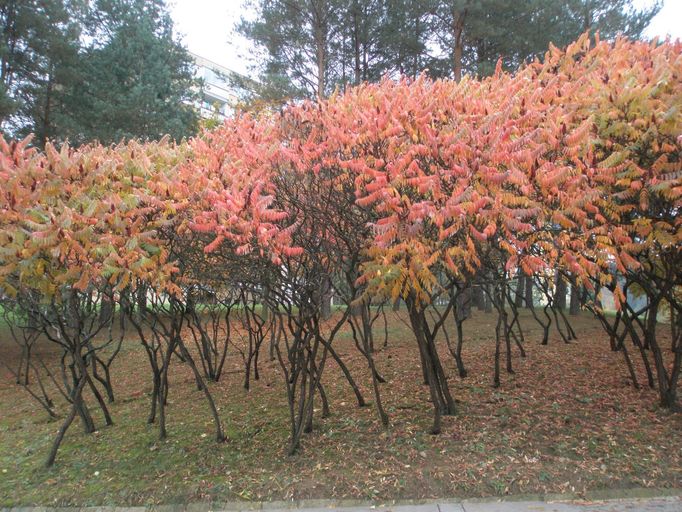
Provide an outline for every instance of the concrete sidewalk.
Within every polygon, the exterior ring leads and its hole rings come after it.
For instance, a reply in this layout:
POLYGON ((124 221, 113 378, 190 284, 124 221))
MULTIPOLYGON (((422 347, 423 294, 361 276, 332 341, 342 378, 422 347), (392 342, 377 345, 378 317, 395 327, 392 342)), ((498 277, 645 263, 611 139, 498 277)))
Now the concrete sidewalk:
POLYGON ((258 510, 272 512, 455 512, 632 512, 636 511, 651 512, 682 512, 682 495, 661 497, 616 499, 593 501, 570 500, 544 501, 514 501, 476 500, 448 501, 420 504, 343 506, 340 502, 324 501, 290 503, 286 502, 260 503, 244 503, 206 504, 196 503, 184 505, 169 505, 142 507, 67 507, 63 508, 41 507, 27 507, 1 508, 0 512, 203 512, 238 511, 253 512, 258 510))
POLYGON ((565 501, 548 502, 540 501, 469 501, 438 503, 418 505, 407 505, 364 507, 344 507, 330 508, 326 507, 297 509, 297 512, 328 512, 332 509, 336 512, 627 512, 635 511, 654 512, 682 512, 682 496, 654 498, 595 501, 565 501))
POLYGON ((547 502, 537 501, 467 502, 444 504, 436 504, 437 509, 425 509, 415 510, 409 507, 396 507, 392 512, 411 512, 618 512, 635 511, 682 512, 682 497, 666 497, 664 498, 594 501, 590 502, 547 502))

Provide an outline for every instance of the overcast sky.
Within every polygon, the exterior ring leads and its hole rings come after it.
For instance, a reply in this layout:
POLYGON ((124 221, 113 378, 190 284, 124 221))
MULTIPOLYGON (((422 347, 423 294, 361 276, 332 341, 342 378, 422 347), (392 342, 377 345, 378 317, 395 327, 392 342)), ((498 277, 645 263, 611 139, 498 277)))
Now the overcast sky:
MULTIPOLYGON (((254 51, 249 42, 234 33, 234 24, 244 15, 248 16, 249 12, 242 7, 242 0, 170 0, 174 20, 177 32, 182 36, 184 44, 191 51, 237 72, 249 74, 250 59, 254 51)), ((674 38, 682 38, 682 0, 664 0, 664 5, 645 33, 647 37, 670 35, 674 38)), ((637 6, 651 5, 652 0, 634 0, 637 6)))

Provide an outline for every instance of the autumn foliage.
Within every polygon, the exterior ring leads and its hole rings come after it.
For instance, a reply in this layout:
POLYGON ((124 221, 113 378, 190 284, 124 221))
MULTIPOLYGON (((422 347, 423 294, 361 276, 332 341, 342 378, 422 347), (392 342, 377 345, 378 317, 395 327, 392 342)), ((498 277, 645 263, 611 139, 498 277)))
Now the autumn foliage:
MULTIPOLYGON (((331 344, 340 327, 350 322, 356 343, 372 370, 376 405, 383 424, 389 421, 379 398, 380 373, 373 363, 372 307, 404 301, 434 408, 434 434, 440 430, 441 415, 456 413, 436 347, 436 335, 452 317, 460 329, 467 315, 465 302, 477 293, 487 296, 497 315, 494 384, 499 385, 502 344, 506 345, 507 371, 511 371, 512 343, 523 353, 523 332, 515 319, 519 305, 512 283, 529 281, 553 312, 557 328, 571 330, 564 314, 553 306, 559 282, 581 291, 583 305, 601 318, 616 350, 622 350, 628 363, 626 334, 645 359, 651 385, 658 386, 662 405, 675 409, 682 356, 682 216, 682 43, 606 42, 584 37, 564 50, 550 48, 542 62, 532 62, 512 75, 499 70, 491 78, 433 81, 425 77, 361 85, 317 103, 292 104, 280 113, 239 114, 214 130, 179 145, 167 141, 73 148, 47 146, 43 154, 29 147, 30 141, 0 143, 0 289, 4 298, 32 305, 41 329, 57 331, 76 367, 71 388, 72 419, 83 412, 82 392, 96 363, 93 341, 112 318, 99 315, 92 298, 113 304, 135 326, 148 352, 155 389, 150 421, 164 406, 167 389, 163 383, 174 353, 193 364, 198 384, 211 397, 201 371, 211 353, 192 355, 182 329, 195 327, 203 344, 211 335, 196 309, 206 293, 226 311, 240 303, 241 328, 250 334, 246 379, 256 372, 259 347, 265 342, 282 366, 291 415, 291 452, 312 424, 314 398, 325 404, 323 370, 328 361, 344 366, 331 344), (664 311, 672 334, 672 347, 661 347, 656 338, 657 313, 664 311), (605 316, 600 300, 603 289, 612 290, 620 324, 605 316), (625 301, 628 290, 647 297, 645 309, 636 312, 625 301), (325 323, 331 295, 347 307, 325 323)), ((361 406, 364 402, 348 370, 344 372, 361 406)), ((460 347, 452 352, 464 376, 460 337, 460 347)), ((230 317, 210 308, 222 326, 230 317)))

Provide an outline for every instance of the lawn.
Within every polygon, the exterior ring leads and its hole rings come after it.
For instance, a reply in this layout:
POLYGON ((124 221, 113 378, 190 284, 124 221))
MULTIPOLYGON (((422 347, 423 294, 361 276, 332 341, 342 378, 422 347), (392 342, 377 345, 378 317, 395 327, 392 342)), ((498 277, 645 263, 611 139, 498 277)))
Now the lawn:
MULTIPOLYGON (((54 468, 44 469, 43 461, 60 422, 51 422, 37 404, 0 369, 0 506, 35 505, 130 505, 209 501, 314 499, 318 498, 387 500, 411 498, 477 497, 516 494, 569 492, 577 495, 597 489, 682 488, 682 414, 672 415, 658 408, 655 390, 632 388, 621 354, 611 352, 600 325, 586 314, 573 320, 579 340, 565 345, 554 332, 548 346, 539 345, 540 330, 529 315, 523 315, 527 356, 524 360, 514 351, 515 375, 503 373, 501 388, 492 388, 495 317, 478 312, 465 323, 465 359, 470 375, 460 380, 443 341, 441 354, 458 407, 458 415, 445 418, 441 435, 428 435, 431 418, 428 388, 422 385, 416 343, 400 318, 390 313, 388 347, 376 353, 377 366, 388 382, 382 385, 382 398, 391 420, 390 428, 383 430, 372 405, 359 409, 336 363, 328 361, 324 378, 331 406, 331 417, 322 419, 317 415, 313 433, 305 435, 300 453, 287 457, 288 411, 280 367, 262 355, 260 380, 244 391, 241 356, 231 347, 227 374, 221 382, 210 385, 230 439, 225 444, 215 444, 210 414, 187 366, 177 362, 172 369, 168 413, 169 439, 159 443, 155 426, 146 424, 151 384, 143 350, 131 334, 113 368, 117 399, 111 408, 116 424, 85 436, 77 423, 67 434, 54 468)), ((343 332, 334 345, 360 384, 367 402, 372 400, 371 379, 364 358, 355 350, 348 332, 343 332)), ((14 359, 17 350, 0 329, 0 358, 14 359)), ((37 351, 47 360, 55 360, 59 353, 45 341, 37 351)), ((641 383, 647 383, 641 367, 641 383)))

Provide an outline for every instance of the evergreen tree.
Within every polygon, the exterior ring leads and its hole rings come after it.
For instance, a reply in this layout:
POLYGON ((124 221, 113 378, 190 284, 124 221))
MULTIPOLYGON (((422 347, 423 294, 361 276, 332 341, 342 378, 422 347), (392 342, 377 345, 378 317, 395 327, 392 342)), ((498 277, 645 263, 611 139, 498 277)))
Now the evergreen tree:
POLYGON ((660 8, 659 1, 647 9, 640 10, 634 9, 632 0, 456 0, 438 0, 433 19, 433 31, 438 34, 442 52, 444 56, 434 68, 439 76, 452 76, 458 81, 464 72, 479 75, 489 75, 494 71, 497 60, 501 58, 504 66, 512 71, 524 62, 543 55, 550 43, 560 47, 573 41, 586 31, 599 32, 602 38, 612 38, 621 33, 637 39, 660 8))
POLYGON ((2 34, 0 42, 0 120, 4 132, 17 138, 34 132, 34 144, 42 146, 48 139, 81 143, 96 139, 108 143, 130 138, 156 139, 168 134, 177 139, 194 133, 197 128, 197 116, 191 103, 199 84, 193 78, 192 60, 187 52, 173 36, 173 26, 164 0, 3 0, 0 4, 0 19, 2 34))
POLYGON ((71 127, 72 139, 79 141, 97 140, 108 143, 130 138, 157 139, 167 134, 176 140, 197 132, 198 117, 191 103, 195 96, 198 83, 194 78, 191 56, 173 37, 173 25, 166 6, 162 0, 99 0, 90 14, 92 43, 84 52, 82 62, 85 71, 82 83, 72 90, 73 122, 71 127))
POLYGON ((83 12, 83 3, 60 0, 8 0, 0 4, 0 21, 2 25, 2 39, 0 43, 0 119, 4 131, 20 136, 35 133, 34 144, 43 145, 48 138, 56 137, 65 115, 68 91, 80 80, 78 56, 80 31, 79 19, 83 12))
POLYGON ((377 80, 385 75, 414 77, 425 70, 434 77, 449 77, 459 80, 463 74, 491 75, 500 57, 505 68, 512 70, 529 60, 543 55, 550 43, 563 46, 576 39, 586 30, 599 31, 602 38, 612 38, 620 32, 637 39, 660 8, 660 1, 647 9, 635 10, 632 0, 364 0, 251 0, 247 5, 257 13, 255 21, 242 21, 237 29, 253 41, 266 54, 261 71, 262 93, 272 99, 324 96, 337 86, 377 80))
POLYGON ((332 52, 333 42, 342 30, 340 22, 342 7, 348 3, 338 0, 255 0, 246 4, 258 11, 258 18, 254 21, 241 20, 237 29, 264 50, 266 55, 260 70, 261 80, 265 85, 264 92, 277 94, 280 90, 280 97, 323 97, 330 92, 331 86, 337 81, 336 70, 332 61, 332 52))
POLYGON ((432 54, 437 47, 436 34, 433 30, 433 16, 436 6, 436 2, 432 0, 413 1, 409 0, 381 0, 384 15, 377 30, 378 36, 378 44, 382 58, 380 62, 382 74, 395 75, 402 75, 415 77, 426 69, 431 69, 436 63, 432 54))
POLYGON ((371 81, 379 79, 384 67, 380 64, 382 57, 380 26, 385 15, 381 0, 351 0, 346 8, 342 9, 340 17, 342 24, 339 36, 335 42, 335 52, 338 81, 342 88, 349 84, 357 85, 365 81, 371 81))

